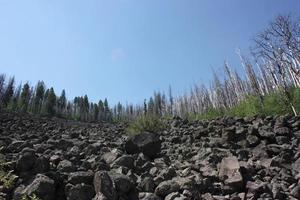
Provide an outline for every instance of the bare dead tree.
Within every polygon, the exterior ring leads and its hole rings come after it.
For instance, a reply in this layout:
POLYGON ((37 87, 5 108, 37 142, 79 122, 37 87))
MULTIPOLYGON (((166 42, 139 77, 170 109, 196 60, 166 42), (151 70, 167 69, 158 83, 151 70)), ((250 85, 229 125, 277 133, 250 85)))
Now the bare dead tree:
POLYGON ((297 63, 299 56, 299 45, 297 41, 297 26, 293 24, 289 16, 278 16, 269 26, 254 39, 255 45, 253 51, 255 56, 259 59, 263 59, 267 60, 268 66, 273 78, 274 82, 278 88, 282 89, 285 95, 287 102, 290 106, 294 114, 297 115, 294 105, 292 103, 292 99, 289 91, 291 76, 296 86, 300 76, 299 66, 295 66, 294 63, 297 63))

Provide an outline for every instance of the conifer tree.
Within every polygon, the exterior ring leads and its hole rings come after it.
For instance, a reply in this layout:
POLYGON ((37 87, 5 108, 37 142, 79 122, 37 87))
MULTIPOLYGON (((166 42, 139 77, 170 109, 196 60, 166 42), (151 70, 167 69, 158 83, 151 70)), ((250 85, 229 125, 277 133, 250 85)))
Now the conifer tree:
POLYGON ((63 115, 64 113, 65 115, 65 111, 67 104, 66 94, 64 89, 63 89, 61 94, 58 100, 57 104, 59 112, 59 113, 63 115))
POLYGON ((94 110, 93 113, 93 119, 94 121, 98 121, 99 111, 98 105, 96 103, 94 104, 93 105, 94 110))
POLYGON ((11 106, 10 106, 11 108, 10 109, 15 112, 16 111, 20 110, 19 109, 19 101, 21 93, 22 85, 20 84, 15 90, 13 97, 11 101, 11 106))
POLYGON ((29 103, 30 97, 30 87, 28 83, 25 83, 23 86, 20 98, 20 108, 21 112, 27 112, 28 110, 29 103))
POLYGON ((89 120, 88 119, 89 109, 89 101, 87 95, 85 95, 83 99, 83 114, 82 112, 85 121, 89 120))
POLYGON ((105 108, 104 110, 104 104, 102 100, 99 100, 98 106, 99 110, 99 119, 100 121, 104 120, 105 115, 104 112, 105 108))
POLYGON ((104 103, 104 110, 105 120, 107 121, 111 121, 111 114, 108 103, 107 98, 105 98, 104 103))
POLYGON ((7 106, 13 96, 14 92, 14 88, 15 80, 13 76, 12 78, 10 78, 6 88, 4 94, 3 93, 2 103, 4 107, 8 107, 7 106))
POLYGON ((48 93, 46 103, 46 113, 50 115, 51 116, 52 116, 56 113, 55 112, 56 96, 53 88, 51 87, 49 91, 48 89, 48 93))
POLYGON ((45 87, 44 82, 40 81, 37 84, 35 93, 34 102, 34 107, 33 111, 36 113, 40 113, 41 111, 41 109, 44 97, 45 91, 45 87))
POLYGON ((4 74, 0 74, 0 109, 1 111, 3 97, 4 95, 5 90, 4 86, 5 82, 5 75, 4 74))

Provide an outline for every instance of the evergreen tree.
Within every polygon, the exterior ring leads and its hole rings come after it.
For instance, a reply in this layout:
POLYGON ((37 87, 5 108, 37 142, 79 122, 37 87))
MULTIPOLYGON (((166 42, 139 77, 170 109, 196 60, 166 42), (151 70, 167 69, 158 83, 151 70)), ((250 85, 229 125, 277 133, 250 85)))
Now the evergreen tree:
POLYGON ((35 93, 34 102, 34 112, 36 113, 40 113, 41 111, 41 109, 44 97, 45 91, 45 87, 44 82, 40 81, 37 84, 35 93))
POLYGON ((28 107, 30 98, 30 87, 28 83, 26 83, 25 85, 24 83, 22 90, 20 100, 20 108, 21 112, 26 112, 28 111, 28 107))
POLYGON ((13 97, 11 101, 11 108, 9 108, 13 111, 18 111, 19 107, 19 101, 21 93, 22 85, 20 84, 16 89, 14 93, 13 97))
POLYGON ((3 98, 5 90, 4 86, 5 82, 5 75, 4 74, 0 74, 0 110, 1 110, 3 98))
POLYGON ((13 96, 14 92, 14 88, 15 80, 13 76, 12 78, 10 78, 4 93, 3 96, 2 101, 3 107, 7 107, 8 104, 13 96))
POLYGON ((94 121, 98 121, 99 111, 98 105, 97 104, 93 104, 94 111, 93 112, 93 119, 94 121))
POLYGON ((89 108, 89 101, 87 95, 85 95, 83 99, 83 112, 84 120, 87 121, 88 120, 89 108))
POLYGON ((143 106, 144 115, 147 115, 147 103, 145 98, 144 101, 144 108, 143 106))
POLYGON ((104 117, 106 121, 111 121, 111 117, 112 118, 108 103, 107 99, 105 97, 104 104, 104 116, 106 117, 104 117))
POLYGON ((154 101, 152 97, 150 97, 148 104, 148 113, 153 114, 154 114, 154 101))
POLYGON ((61 95, 58 100, 57 104, 58 108, 60 114, 64 115, 65 113, 65 111, 67 104, 66 94, 64 89, 63 88, 61 95))
POLYGON ((99 119, 100 121, 104 120, 105 115, 104 112, 105 108, 104 110, 104 104, 102 100, 99 100, 98 106, 99 110, 99 119))
POLYGON ((46 113, 50 115, 51 116, 52 116, 56 113, 55 112, 56 96, 53 88, 52 89, 52 86, 48 92, 46 103, 46 113))
POLYGON ((172 93, 172 89, 170 85, 169 88, 169 101, 170 107, 168 112, 170 112, 168 113, 172 115, 173 114, 174 100, 172 93))

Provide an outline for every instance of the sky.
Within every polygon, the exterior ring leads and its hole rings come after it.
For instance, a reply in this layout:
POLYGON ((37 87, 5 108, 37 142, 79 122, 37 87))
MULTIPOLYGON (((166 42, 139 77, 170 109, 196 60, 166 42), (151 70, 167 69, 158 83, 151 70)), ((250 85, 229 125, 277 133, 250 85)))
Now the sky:
POLYGON ((297 18, 300 14, 300 1, 294 0, 125 0, 0 0, 0 73, 4 73, 8 76, 15 76, 17 81, 28 82, 34 85, 39 80, 43 80, 48 87, 53 86, 58 96, 64 88, 69 99, 87 94, 90 100, 94 102, 107 97, 110 104, 116 104, 118 101, 137 104, 150 97, 154 91, 167 91, 171 84, 174 96, 182 94, 187 91, 195 84, 208 84, 212 77, 212 67, 220 76, 223 64, 226 59, 233 68, 241 69, 241 65, 235 52, 239 47, 245 55, 253 43, 252 39, 260 31, 278 14, 291 14, 297 18))

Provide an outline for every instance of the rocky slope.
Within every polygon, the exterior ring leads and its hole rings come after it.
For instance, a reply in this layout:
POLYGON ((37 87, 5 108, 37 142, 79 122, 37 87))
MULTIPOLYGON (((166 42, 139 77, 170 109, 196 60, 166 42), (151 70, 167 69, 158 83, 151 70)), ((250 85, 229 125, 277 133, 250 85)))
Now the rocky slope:
POLYGON ((2 152, 10 163, 5 166, 13 171, 19 177, 12 188, 0 187, 2 199, 19 199, 36 196, 44 200, 90 200, 191 200, 196 199, 211 200, 276 199, 300 199, 300 150, 299 146, 300 136, 300 118, 288 116, 238 119, 226 118, 209 121, 190 122, 176 118, 169 122, 169 128, 160 134, 143 133, 131 138, 126 138, 123 125, 82 123, 60 120, 8 114, 0 114, 0 144, 3 148, 2 152))

